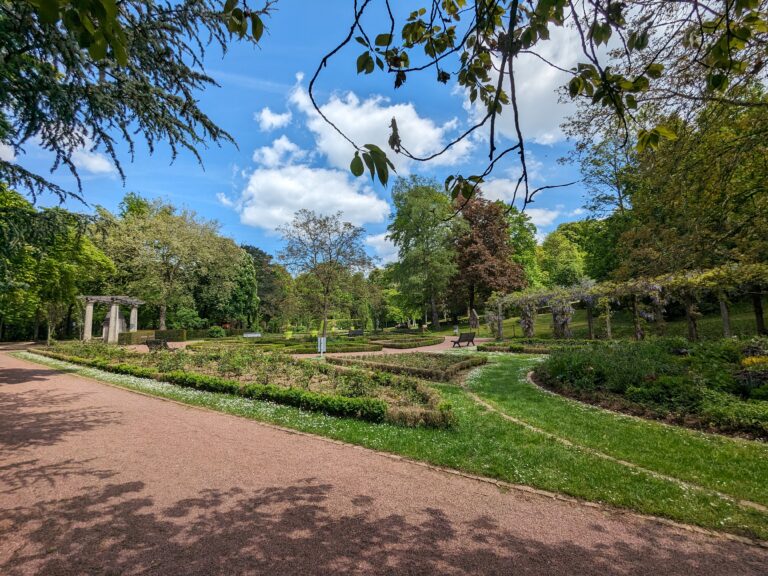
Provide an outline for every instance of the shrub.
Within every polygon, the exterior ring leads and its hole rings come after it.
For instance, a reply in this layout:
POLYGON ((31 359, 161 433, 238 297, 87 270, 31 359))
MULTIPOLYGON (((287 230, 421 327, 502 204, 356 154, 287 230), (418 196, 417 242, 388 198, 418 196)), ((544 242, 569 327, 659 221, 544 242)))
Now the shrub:
POLYGON ((165 340, 171 342, 182 342, 187 340, 186 330, 182 329, 177 330, 155 330, 155 338, 165 340))
POLYGON ((486 363, 487 359, 481 355, 455 357, 451 356, 422 353, 395 355, 384 357, 367 357, 345 358, 331 357, 327 358, 327 362, 335 365, 346 366, 361 366, 371 370, 376 370, 390 373, 414 376, 436 381, 446 381, 459 372, 466 369, 486 363), (422 362, 420 366, 407 365, 410 357, 416 362, 417 358, 428 359, 438 356, 450 361, 455 358, 457 360, 446 365, 441 365, 437 362, 431 367, 428 362, 422 362))
POLYGON ((223 328, 219 326, 211 326, 206 333, 209 338, 224 338, 227 334, 223 328))

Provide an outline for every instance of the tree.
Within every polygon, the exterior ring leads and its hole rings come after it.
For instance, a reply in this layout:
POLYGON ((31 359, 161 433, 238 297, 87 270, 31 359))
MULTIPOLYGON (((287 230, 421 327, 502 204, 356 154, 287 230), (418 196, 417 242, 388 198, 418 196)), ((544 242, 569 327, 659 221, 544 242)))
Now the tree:
MULTIPOLYGON (((580 2, 549 0, 498 2, 491 0, 429 2, 400 18, 389 0, 366 1, 355 4, 354 20, 344 40, 322 59, 308 87, 313 104, 315 83, 331 59, 354 39, 364 48, 355 61, 358 74, 372 74, 377 68, 393 76, 395 89, 418 73, 434 74, 438 83, 454 85, 452 78, 476 106, 481 119, 447 145, 447 149, 481 129, 489 131, 488 167, 483 173, 449 178, 445 185, 455 197, 470 198, 493 168, 509 153, 516 155, 522 167, 519 187, 515 188, 513 200, 521 193, 524 206, 541 190, 528 187, 525 145, 517 102, 516 65, 524 55, 537 57, 543 66, 558 67, 541 54, 544 46, 559 39, 557 28, 565 28, 575 35, 579 46, 579 63, 568 72, 567 93, 571 99, 588 101, 593 110, 611 111, 626 138, 635 133, 639 149, 658 147, 661 141, 675 138, 674 130, 635 113, 646 104, 681 115, 693 114, 712 101, 736 107, 753 107, 756 102, 740 90, 746 85, 763 83, 767 75, 763 63, 768 34, 766 3, 754 1, 714 0, 692 2, 587 0, 580 2), (514 144, 502 146, 496 119, 510 106, 514 122, 514 144), (369 15, 378 3, 383 18, 369 15), (601 49, 617 38, 618 49, 601 49), (377 22, 374 30, 366 22, 377 22)), ((379 146, 355 142, 344 133, 354 152, 350 170, 358 176, 367 171, 385 183, 391 166, 379 146)), ((428 161, 446 150, 420 157, 409 152, 410 140, 418 135, 401 134, 394 119, 388 144, 394 152, 417 161, 428 161)), ((315 104, 318 113, 331 124, 321 109, 315 104)))
MULTIPOLYGON (((65 166, 80 181, 72 156, 80 148, 103 148, 122 175, 122 166, 116 150, 118 141, 126 140, 132 155, 137 135, 144 139, 152 151, 158 142, 167 142, 174 156, 184 148, 201 160, 198 149, 209 140, 220 144, 233 139, 198 107, 199 92, 215 82, 202 68, 203 55, 211 43, 224 51, 234 35, 243 38, 250 22, 252 40, 259 41, 263 31, 262 17, 270 12, 273 2, 266 0, 259 9, 250 8, 243 2, 218 2, 211 0, 182 0, 178 2, 147 0, 94 0, 87 2, 71 0, 22 0, 0 4, 0 142, 21 153, 30 139, 56 156, 52 169, 65 166)), ((0 159, 0 179, 34 196, 49 190, 62 200, 72 193, 15 163, 0 159)))
POLYGON ((319 215, 309 210, 303 209, 296 212, 291 223, 279 228, 285 242, 285 248, 280 254, 288 269, 296 273, 305 273, 310 275, 317 281, 322 305, 322 337, 327 336, 328 314, 332 296, 345 272, 363 271, 371 267, 371 260, 365 252, 363 242, 364 229, 342 221, 340 212, 333 215, 319 215))
POLYGON ((438 305, 456 271, 455 249, 452 245, 455 223, 450 220, 453 210, 448 196, 440 190, 436 182, 416 176, 406 179, 398 179, 392 191, 394 210, 392 221, 388 227, 389 237, 397 247, 399 259, 393 266, 394 280, 398 282, 404 295, 410 299, 412 305, 420 310, 426 304, 431 312, 433 329, 440 329, 440 319, 438 305))
POLYGON ((546 286, 557 286, 568 287, 577 283, 585 276, 584 267, 584 252, 577 243, 568 238, 568 232, 559 228, 549 234, 539 248, 539 260, 541 268, 546 275, 546 286))
POLYGON ((536 227, 526 213, 522 212, 512 205, 507 210, 507 217, 510 233, 510 238, 513 249, 512 259, 521 267, 525 275, 526 282, 529 287, 535 288, 543 286, 543 275, 538 262, 537 255, 536 227))
POLYGON ((474 311, 477 298, 485 299, 493 292, 507 293, 524 288, 526 283, 522 267, 512 259, 514 254, 508 220, 505 214, 506 208, 502 203, 489 201, 477 195, 465 203, 461 213, 467 228, 455 239, 458 255, 458 273, 453 284, 463 287, 467 300, 469 312, 474 311))
POLYGON ((224 315, 234 289, 243 252, 232 240, 219 236, 217 223, 199 218, 194 212, 176 209, 157 201, 151 203, 134 195, 129 195, 121 207, 121 217, 116 218, 102 209, 102 225, 108 230, 103 241, 104 248, 117 265, 117 272, 111 282, 112 287, 136 296, 159 308, 159 328, 166 329, 168 307, 195 307, 195 297, 210 310, 224 315))

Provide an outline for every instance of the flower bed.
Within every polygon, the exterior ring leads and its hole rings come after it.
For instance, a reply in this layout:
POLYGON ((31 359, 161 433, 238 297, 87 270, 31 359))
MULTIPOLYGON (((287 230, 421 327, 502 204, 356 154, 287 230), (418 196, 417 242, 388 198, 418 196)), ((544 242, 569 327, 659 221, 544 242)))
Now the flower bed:
POLYGON ((295 360, 284 354, 263 352, 251 346, 192 353, 181 351, 141 354, 100 344, 59 344, 51 349, 35 351, 42 355, 111 372, 153 379, 186 387, 284 404, 337 416, 350 417, 376 422, 386 421, 411 426, 448 427, 454 420, 451 406, 443 402, 435 390, 414 379, 382 372, 375 372, 339 367, 317 362, 295 360))
POLYGON ((693 427, 760 438, 768 438, 768 375, 761 361, 752 360, 768 353, 768 339, 755 339, 748 343, 731 340, 723 340, 694 344, 681 339, 671 338, 640 342, 613 342, 587 347, 575 347, 553 350, 546 361, 536 367, 535 376, 539 383, 558 392, 590 402, 648 417, 658 418, 693 427))
POLYGON ((487 359, 480 355, 428 354, 430 353, 407 353, 373 357, 369 356, 347 357, 342 358, 332 357, 327 358, 327 362, 337 365, 346 366, 363 367, 367 369, 384 371, 397 374, 404 374, 437 381, 446 381, 461 371, 486 363, 487 359))
POLYGON ((444 337, 434 336, 429 337, 416 338, 410 337, 402 339, 398 338, 392 339, 381 339, 371 340, 371 343, 374 344, 393 349, 408 349, 435 345, 440 344, 444 341, 444 337))

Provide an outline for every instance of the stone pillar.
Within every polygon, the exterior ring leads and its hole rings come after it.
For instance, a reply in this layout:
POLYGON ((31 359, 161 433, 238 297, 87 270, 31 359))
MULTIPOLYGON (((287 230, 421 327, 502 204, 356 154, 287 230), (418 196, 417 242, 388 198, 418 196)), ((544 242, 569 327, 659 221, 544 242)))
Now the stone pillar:
POLYGON ((84 324, 83 333, 83 341, 90 341, 92 337, 93 312, 94 304, 92 301, 86 301, 84 324))
POLYGON ((115 344, 118 342, 119 326, 119 304, 115 302, 111 303, 110 313, 108 335, 107 342, 111 344, 115 344))
POLYGON ((130 312, 129 331, 132 332, 137 332, 138 314, 138 306, 133 305, 130 312))

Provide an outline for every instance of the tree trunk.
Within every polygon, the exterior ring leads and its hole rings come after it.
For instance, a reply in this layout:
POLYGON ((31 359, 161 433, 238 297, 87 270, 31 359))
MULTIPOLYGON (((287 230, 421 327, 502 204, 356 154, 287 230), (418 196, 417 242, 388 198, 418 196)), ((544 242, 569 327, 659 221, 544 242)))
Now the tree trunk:
POLYGON ((639 305, 637 296, 633 296, 633 314, 634 334, 635 340, 639 341, 644 339, 644 333, 639 312, 639 305))
POLYGON ((327 323, 328 301, 328 295, 324 293, 323 298, 323 308, 322 331, 322 338, 327 338, 327 323))
POLYGON ((37 342, 39 335, 39 320, 36 316, 34 322, 33 340, 37 342))
POLYGON ((471 311, 474 310, 475 306, 475 288, 474 284, 471 284, 469 288, 469 309, 468 316, 471 316, 471 311))
POLYGON ((728 304, 724 299, 720 299, 719 302, 723 327, 723 334, 725 338, 730 338, 732 333, 731 329, 731 325, 729 308, 728 304))
POLYGON ((757 334, 762 335, 766 334, 766 330, 763 310, 762 301, 762 294, 758 292, 752 294, 753 307, 756 321, 757 334))
POLYGON ((167 330, 166 325, 167 307, 164 303, 159 306, 160 317, 159 315, 159 330, 167 330))
POLYGON ((503 340, 503 319, 504 321, 503 312, 503 307, 500 299, 497 305, 497 340, 503 340))
POLYGON ((432 318, 432 326, 433 330, 440 330, 440 319, 436 299, 434 294, 432 294, 430 299, 432 318))
POLYGON ((67 312, 65 328, 65 334, 67 338, 71 338, 72 334, 72 313, 74 305, 70 304, 68 307, 67 312))
POLYGON ((611 319, 610 306, 607 306, 605 312, 605 320, 606 336, 608 340, 612 340, 612 330, 611 319))
POLYGON ((586 313, 588 328, 588 339, 593 340, 595 339, 594 326, 594 319, 592 306, 586 306, 586 313))
POLYGON ((50 317, 48 317, 47 320, 47 331, 46 338, 47 346, 51 346, 52 336, 52 321, 50 317))
POLYGON ((697 311, 695 309, 696 305, 694 300, 689 298, 685 302, 686 316, 688 327, 688 339, 691 341, 698 341, 697 311))

